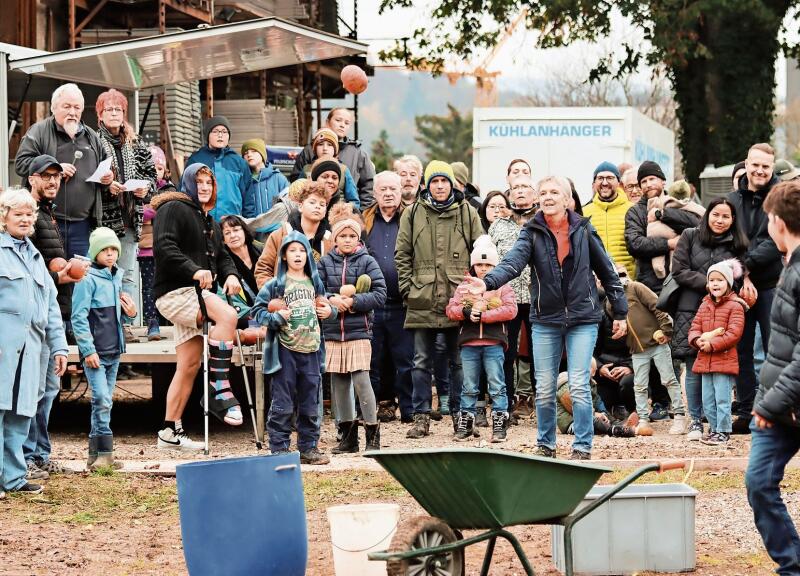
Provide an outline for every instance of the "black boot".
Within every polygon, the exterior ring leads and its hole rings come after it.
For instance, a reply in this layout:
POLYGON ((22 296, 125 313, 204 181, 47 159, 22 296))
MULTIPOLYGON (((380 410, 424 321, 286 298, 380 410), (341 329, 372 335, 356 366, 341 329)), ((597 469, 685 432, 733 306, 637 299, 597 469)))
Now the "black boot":
POLYGON ((375 451, 380 450, 380 423, 372 425, 365 423, 366 440, 366 444, 365 451, 375 451))
POLYGON ((103 435, 96 438, 97 444, 97 455, 96 459, 90 467, 89 467, 91 471, 102 467, 106 467, 114 469, 121 469, 123 466, 121 462, 115 461, 113 449, 113 435, 103 435))
POLYGON ((492 435, 491 442, 496 443, 501 443, 506 441, 506 432, 508 425, 509 416, 507 412, 492 412, 492 435))
POLYGON ((353 453, 358 453, 359 449, 358 426, 356 421, 348 421, 339 423, 339 428, 342 434, 342 438, 338 445, 330 451, 334 454, 353 453))
POLYGON ((86 465, 87 469, 91 470, 98 456, 98 441, 97 437, 90 437, 89 439, 88 452, 87 463, 86 465))
MULTIPOLYGON (((461 442, 470 440, 473 434, 475 419, 474 415, 468 412, 461 412, 456 421, 455 441, 461 442)), ((457 419, 455 415, 453 419, 457 419)))

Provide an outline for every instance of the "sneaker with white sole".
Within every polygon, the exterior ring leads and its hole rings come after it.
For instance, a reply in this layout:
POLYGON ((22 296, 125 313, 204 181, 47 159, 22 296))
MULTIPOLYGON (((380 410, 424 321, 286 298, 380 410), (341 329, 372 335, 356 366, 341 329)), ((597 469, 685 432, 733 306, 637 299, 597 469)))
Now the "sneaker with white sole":
POLYGON ((669 435, 679 435, 686 434, 687 428, 687 419, 685 415, 681 414, 675 414, 672 425, 669 430, 669 435))
POLYGON ((687 441, 700 441, 703 436, 703 425, 701 421, 697 420, 693 420, 690 424, 687 436, 687 441))
POLYGON ((29 482, 26 482, 25 484, 18 488, 12 491, 12 493, 19 494, 34 495, 42 493, 44 489, 42 485, 37 484, 29 482))
POLYGON ((164 449, 186 451, 199 451, 204 450, 205 444, 201 442, 191 440, 183 430, 176 431, 169 427, 158 431, 158 436, 157 449, 164 449))

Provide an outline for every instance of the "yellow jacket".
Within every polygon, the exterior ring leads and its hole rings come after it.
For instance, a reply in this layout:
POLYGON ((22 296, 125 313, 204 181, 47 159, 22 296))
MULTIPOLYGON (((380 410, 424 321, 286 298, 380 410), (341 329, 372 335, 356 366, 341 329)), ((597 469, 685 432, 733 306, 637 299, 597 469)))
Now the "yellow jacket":
POLYGON ((616 264, 624 265, 628 273, 629 277, 633 277, 635 272, 635 260, 627 251, 624 235, 625 229, 625 219, 628 209, 633 206, 622 190, 618 190, 617 197, 611 202, 601 201, 596 193, 592 201, 583 207, 584 216, 590 219, 592 224, 596 229, 608 253, 616 264))

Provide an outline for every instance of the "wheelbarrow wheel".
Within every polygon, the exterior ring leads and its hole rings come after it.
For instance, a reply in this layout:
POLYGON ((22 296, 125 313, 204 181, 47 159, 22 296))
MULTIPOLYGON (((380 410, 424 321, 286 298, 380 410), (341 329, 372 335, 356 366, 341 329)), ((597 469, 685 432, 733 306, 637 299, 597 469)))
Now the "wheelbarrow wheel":
MULTIPOLYGON (((453 530, 440 519, 428 516, 418 516, 404 523, 399 527, 392 541, 390 550, 394 552, 405 552, 413 550, 421 550, 454 543, 459 540, 453 530)), ((450 551, 439 554, 422 555, 418 557, 387 562, 387 576, 461 576, 463 571, 463 548, 457 548, 450 551)))

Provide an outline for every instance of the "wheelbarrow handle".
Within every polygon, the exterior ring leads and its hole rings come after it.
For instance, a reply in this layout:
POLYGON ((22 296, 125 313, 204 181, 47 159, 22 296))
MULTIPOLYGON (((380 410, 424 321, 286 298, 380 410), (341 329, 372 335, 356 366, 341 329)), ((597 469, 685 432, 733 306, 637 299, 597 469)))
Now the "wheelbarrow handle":
POLYGON ((670 470, 685 469, 687 463, 683 460, 667 460, 659 463, 658 473, 663 473, 670 470))

